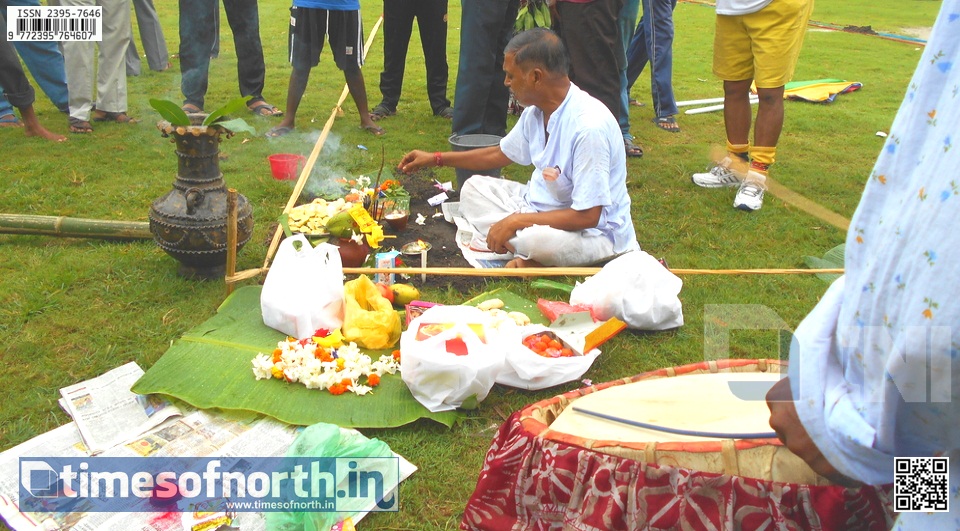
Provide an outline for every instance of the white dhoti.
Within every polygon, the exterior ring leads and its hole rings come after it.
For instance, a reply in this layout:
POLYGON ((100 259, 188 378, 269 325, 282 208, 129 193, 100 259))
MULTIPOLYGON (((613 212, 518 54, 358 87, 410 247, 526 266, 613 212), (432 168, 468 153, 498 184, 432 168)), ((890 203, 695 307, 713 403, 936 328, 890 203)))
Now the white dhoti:
MULTIPOLYGON (((540 225, 535 225, 518 231, 509 243, 515 250, 515 256, 535 261, 547 266, 578 266, 592 264, 612 257, 616 254, 612 240, 596 230, 566 231, 540 225)), ((476 175, 467 180, 461 190, 460 214, 473 226, 476 235, 481 236, 484 240, 491 226, 512 213, 531 213, 538 212, 524 201, 526 185, 505 179, 476 175)))

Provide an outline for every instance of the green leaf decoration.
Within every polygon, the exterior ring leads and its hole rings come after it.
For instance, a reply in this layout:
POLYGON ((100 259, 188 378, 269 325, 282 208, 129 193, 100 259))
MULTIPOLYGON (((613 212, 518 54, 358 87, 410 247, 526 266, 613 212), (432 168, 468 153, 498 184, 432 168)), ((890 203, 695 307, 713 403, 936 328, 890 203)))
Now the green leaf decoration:
MULTIPOLYGON (((321 422, 356 428, 384 428, 401 426, 425 417, 450 427, 463 418, 463 414, 456 411, 432 413, 416 401, 398 374, 384 376, 372 393, 361 397, 350 393, 337 396, 298 384, 284 382, 274 379, 257 381, 253 375, 251 361, 259 352, 270 354, 284 335, 263 325, 260 310, 260 286, 248 286, 237 289, 221 306, 216 315, 186 333, 137 381, 131 390, 140 394, 160 393, 182 400, 196 407, 259 412, 293 425, 310 425, 321 422)), ((374 358, 388 351, 366 351, 374 358)))
MULTIPOLYGON (((222 128, 234 133, 240 132, 244 132, 255 135, 256 133, 255 129, 244 120, 241 118, 235 118, 235 119, 216 122, 212 125, 222 128)), ((206 125, 207 120, 203 121, 206 125)))
MULTIPOLYGON (((844 268, 844 254, 845 244, 841 244, 833 248, 826 252, 823 258, 808 256, 804 256, 804 261, 809 268, 814 269, 840 269, 844 268)), ((832 283, 841 276, 840 274, 826 273, 817 273, 816 277, 828 283, 832 283)))
MULTIPOLYGON (((219 121, 224 117, 228 115, 233 114, 246 109, 246 103, 247 97, 241 96, 232 100, 226 104, 210 113, 204 120, 202 125, 207 126, 219 121)), ((232 131, 236 131, 238 130, 230 129, 232 131)))
POLYGON ((575 286, 572 286, 551 280, 541 279, 537 279, 530 283, 530 287, 542 289, 552 289, 568 293, 571 293, 575 286))
POLYGON ((149 104, 160 114, 163 119, 168 121, 171 125, 180 126, 189 126, 190 122, 189 118, 179 105, 169 100, 149 99, 149 104))
POLYGON ((502 288, 498 288, 479 295, 463 303, 463 305, 471 306, 475 306, 484 301, 492 299, 500 299, 504 304, 503 311, 518 311, 528 316, 534 324, 550 325, 549 320, 545 318, 537 306, 535 301, 528 300, 507 289, 502 288))

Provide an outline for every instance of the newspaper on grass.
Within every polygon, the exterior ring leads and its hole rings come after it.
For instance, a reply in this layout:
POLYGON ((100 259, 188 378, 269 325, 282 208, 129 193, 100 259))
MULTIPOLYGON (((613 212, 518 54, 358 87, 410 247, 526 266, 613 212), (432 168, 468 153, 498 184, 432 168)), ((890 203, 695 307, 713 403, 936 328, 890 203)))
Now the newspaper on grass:
POLYGON ((60 389, 61 405, 76 424, 81 438, 90 455, 96 455, 110 448, 136 438, 170 418, 182 414, 178 408, 159 395, 139 395, 130 391, 131 386, 145 373, 134 361, 92 379, 60 389))
MULTIPOLYGON (((215 529, 219 524, 251 531, 266 530, 264 513, 217 511, 203 508, 185 512, 165 511, 162 506, 151 512, 91 512, 83 499, 52 512, 37 512, 34 507, 21 506, 19 476, 20 459, 27 457, 64 457, 87 458, 88 452, 74 422, 40 435, 0 454, 0 515, 11 529, 18 531, 35 531, 55 529, 77 531, 189 531, 195 529, 215 529)), ((221 457, 225 459, 249 457, 283 457, 297 436, 298 428, 261 415, 236 415, 231 418, 200 410, 188 411, 185 416, 172 418, 138 438, 108 449, 92 459, 119 457, 221 457)), ((417 468, 394 452, 399 461, 399 481, 408 478, 417 468)), ((361 512, 352 518, 355 523, 367 513, 361 512)), ((342 433, 355 434, 359 432, 341 428, 342 433)), ((394 493, 398 485, 389 485, 389 492, 394 493)))

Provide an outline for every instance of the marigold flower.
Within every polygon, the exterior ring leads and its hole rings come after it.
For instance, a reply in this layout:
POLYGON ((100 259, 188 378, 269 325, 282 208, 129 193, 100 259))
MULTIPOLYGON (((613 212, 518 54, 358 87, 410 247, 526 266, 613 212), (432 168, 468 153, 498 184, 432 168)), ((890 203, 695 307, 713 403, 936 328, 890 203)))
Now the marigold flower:
POLYGON ((331 394, 336 395, 341 395, 347 391, 347 387, 340 383, 338 383, 329 387, 328 390, 331 394))
POLYGON ((401 352, 399 349, 393 351, 392 354, 393 359, 397 361, 400 361, 401 356, 401 352))
POLYGON ((380 379, 379 375, 375 374, 369 374, 367 377, 367 384, 371 386, 371 387, 375 387, 380 384, 380 379))
POLYGON ((284 379, 284 377, 283 370, 276 366, 275 366, 271 368, 271 374, 273 378, 280 379, 284 379))

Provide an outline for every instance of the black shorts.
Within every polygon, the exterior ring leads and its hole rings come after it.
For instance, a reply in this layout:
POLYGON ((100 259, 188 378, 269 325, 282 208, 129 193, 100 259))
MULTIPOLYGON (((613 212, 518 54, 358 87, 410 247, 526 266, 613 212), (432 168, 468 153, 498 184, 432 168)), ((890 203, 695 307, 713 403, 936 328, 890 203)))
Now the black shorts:
POLYGON ((329 33, 329 41, 335 61, 339 69, 344 70, 356 69, 363 65, 363 39, 362 22, 358 11, 338 11, 310 8, 292 7, 289 34, 289 59, 292 66, 299 70, 309 69, 318 65, 320 55, 324 46, 324 39, 329 33))

